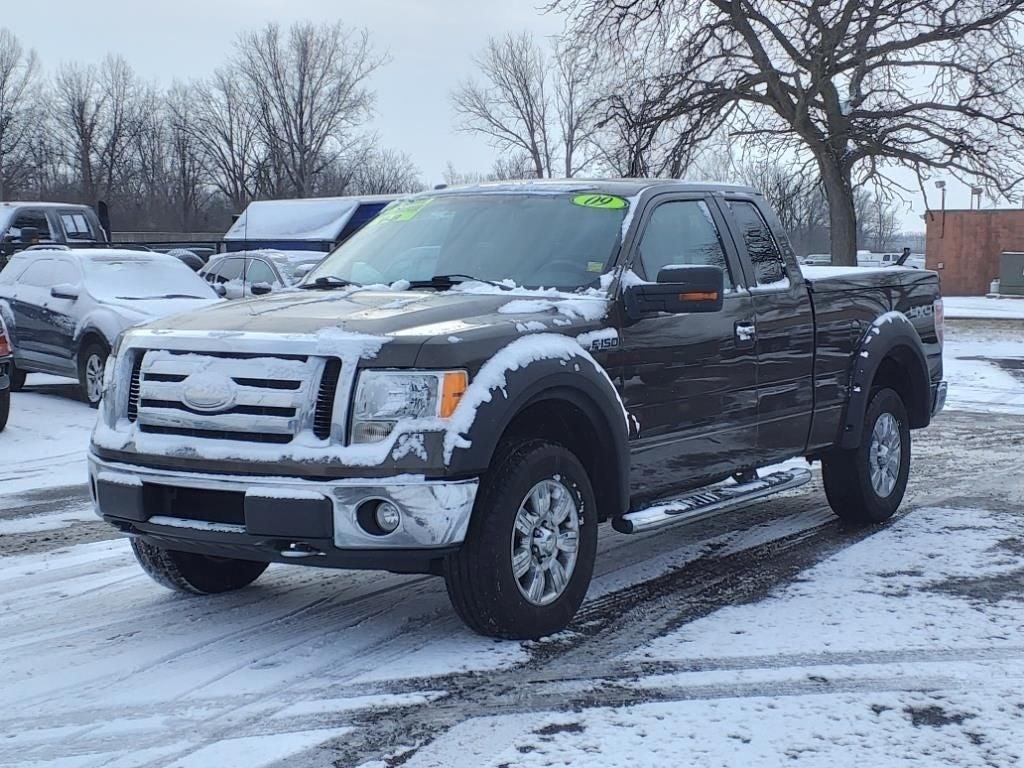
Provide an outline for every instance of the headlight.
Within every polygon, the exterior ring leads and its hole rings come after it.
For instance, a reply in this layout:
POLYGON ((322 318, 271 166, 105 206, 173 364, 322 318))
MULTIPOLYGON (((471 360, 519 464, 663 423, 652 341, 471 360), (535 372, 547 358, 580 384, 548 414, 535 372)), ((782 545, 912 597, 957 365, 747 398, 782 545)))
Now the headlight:
POLYGON ((367 443, 378 442, 388 437, 400 421, 450 417, 468 385, 468 374, 464 371, 423 372, 361 371, 356 391, 351 434, 351 443, 367 443))

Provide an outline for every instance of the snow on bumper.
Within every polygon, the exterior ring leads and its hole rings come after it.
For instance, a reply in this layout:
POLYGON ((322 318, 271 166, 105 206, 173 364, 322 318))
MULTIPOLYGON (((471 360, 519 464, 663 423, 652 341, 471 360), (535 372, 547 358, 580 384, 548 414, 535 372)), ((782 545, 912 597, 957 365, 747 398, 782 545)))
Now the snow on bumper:
POLYGON ((187 538, 191 532, 237 535, 240 541, 256 538, 282 541, 329 540, 336 549, 396 550, 442 548, 457 545, 465 539, 479 480, 432 481, 416 475, 323 481, 310 481, 291 478, 217 475, 156 469, 112 462, 89 455, 90 486, 97 513, 106 519, 173 528, 178 537, 187 538), (385 500, 397 506, 402 516, 397 530, 385 535, 371 533, 359 524, 361 506, 385 500))

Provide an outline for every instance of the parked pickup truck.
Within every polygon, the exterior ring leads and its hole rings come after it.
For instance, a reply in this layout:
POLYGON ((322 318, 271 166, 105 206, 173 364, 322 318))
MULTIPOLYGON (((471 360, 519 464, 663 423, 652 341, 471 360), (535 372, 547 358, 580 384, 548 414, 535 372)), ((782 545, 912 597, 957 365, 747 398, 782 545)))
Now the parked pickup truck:
POLYGON ((127 331, 116 348, 90 453, 91 488, 98 514, 128 535, 141 566, 165 587, 204 595, 244 587, 274 562, 442 575, 457 613, 477 632, 503 638, 536 638, 565 628, 582 602, 592 576, 601 521, 626 535, 691 522, 801 485, 810 471, 771 467, 796 456, 821 461, 827 500, 842 519, 863 524, 883 522, 898 509, 908 481, 912 429, 925 427, 942 405, 942 307, 936 274, 918 269, 809 268, 802 273, 777 219, 760 195, 748 188, 663 181, 501 183, 431 192, 396 202, 318 265, 296 290, 217 306, 127 331))

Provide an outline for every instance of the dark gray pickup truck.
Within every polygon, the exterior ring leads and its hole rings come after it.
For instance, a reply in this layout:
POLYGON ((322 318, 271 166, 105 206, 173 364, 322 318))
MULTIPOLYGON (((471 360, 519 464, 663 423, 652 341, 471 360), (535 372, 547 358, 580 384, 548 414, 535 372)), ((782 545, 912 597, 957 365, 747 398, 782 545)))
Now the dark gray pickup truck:
POLYGON ((240 588, 257 579, 269 562, 442 574, 458 614, 477 632, 508 638, 535 638, 565 628, 585 596, 594 566, 599 522, 626 534, 693 522, 805 483, 810 471, 772 466, 796 456, 821 461, 828 501, 841 518, 863 524, 884 521, 896 511, 908 482, 912 429, 925 427, 943 404, 941 302, 936 274, 917 269, 799 268, 779 222, 760 195, 746 187, 626 180, 497 184, 432 192, 396 202, 315 268, 298 289, 169 318, 125 333, 114 352, 89 456, 93 498, 100 516, 129 535, 142 568, 165 586, 202 595, 240 588))

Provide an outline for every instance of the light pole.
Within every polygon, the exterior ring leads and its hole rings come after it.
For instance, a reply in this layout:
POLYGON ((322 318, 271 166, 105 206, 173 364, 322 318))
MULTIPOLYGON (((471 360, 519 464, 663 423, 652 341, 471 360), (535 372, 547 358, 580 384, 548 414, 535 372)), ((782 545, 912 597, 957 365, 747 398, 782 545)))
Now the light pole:
POLYGON ((940 192, 941 201, 940 206, 941 214, 940 239, 944 238, 945 216, 946 183, 944 180, 943 180, 935 180, 935 186, 940 192))
POLYGON ((977 200, 977 209, 980 210, 981 204, 982 195, 984 191, 983 187, 977 186, 971 186, 971 193, 972 209, 974 206, 975 197, 977 200))

